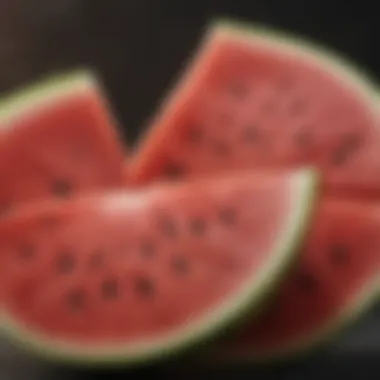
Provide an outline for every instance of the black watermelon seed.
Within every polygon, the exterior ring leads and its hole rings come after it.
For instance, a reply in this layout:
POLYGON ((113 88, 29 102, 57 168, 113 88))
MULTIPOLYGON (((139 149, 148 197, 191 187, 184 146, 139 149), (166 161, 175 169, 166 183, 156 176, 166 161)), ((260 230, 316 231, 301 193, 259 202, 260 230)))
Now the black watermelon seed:
POLYGON ((243 139, 249 143, 256 142, 260 139, 260 134, 257 127, 255 126, 249 126, 243 130, 243 139))
POLYGON ((119 293, 119 286, 117 280, 113 279, 107 279, 102 282, 101 287, 101 291, 103 298, 108 300, 117 298, 119 293))
POLYGON ((163 233, 166 237, 173 238, 177 237, 178 233, 175 222, 172 220, 166 217, 161 217, 160 219, 159 217, 158 226, 159 228, 163 233))
POLYGON ((155 292, 155 288, 153 282, 148 279, 144 277, 139 277, 136 279, 135 286, 136 290, 138 294, 144 297, 149 297, 153 296, 155 292))
POLYGON ((140 248, 140 252, 142 257, 147 258, 153 258, 155 255, 156 251, 154 243, 151 241, 145 241, 141 244, 140 248))
POLYGON ((333 153, 333 154, 331 158, 333 164, 336 165, 341 165, 345 163, 356 150, 360 147, 361 143, 361 137, 356 135, 350 135, 345 137, 339 146, 333 153))
POLYGON ((70 292, 67 296, 67 301, 69 308, 73 311, 78 311, 82 309, 84 305, 85 298, 84 294, 81 290, 77 289, 70 292))
POLYGON ((172 266, 175 272, 179 274, 187 274, 189 271, 189 264, 187 260, 182 256, 177 256, 173 258, 172 262, 172 266))
POLYGON ((318 285, 316 278, 311 275, 312 274, 306 273, 300 273, 297 278, 297 282, 302 291, 308 292, 312 292, 315 291, 318 285))
POLYGON ((67 274, 72 273, 75 267, 75 262, 74 258, 72 254, 68 252, 64 252, 59 255, 57 263, 57 268, 60 274, 67 274))
POLYGON ((216 154, 220 156, 227 155, 230 151, 228 143, 224 141, 217 141, 212 144, 213 149, 216 154))
POLYGON ((167 177, 174 179, 176 179, 181 177, 184 175, 184 171, 183 167, 178 164, 173 163, 169 163, 166 167, 165 169, 165 173, 167 177))
POLYGON ((237 215, 236 211, 230 208, 226 209, 224 209, 220 210, 219 214, 219 218, 222 223, 228 225, 232 225, 236 223, 237 215))
POLYGON ((333 245, 330 250, 329 252, 332 263, 336 265, 343 265, 347 264, 349 256, 349 254, 348 250, 345 246, 341 245, 333 245))
POLYGON ((30 260, 34 258, 35 256, 35 249, 33 245, 31 244, 22 244, 18 249, 18 256, 23 260, 30 260))
POLYGON ((56 196, 64 197, 65 196, 69 195, 73 190, 71 183, 69 181, 61 180, 55 180, 52 185, 52 193, 56 196))
POLYGON ((190 230, 192 234, 196 235, 200 235, 204 233, 206 229, 206 224, 204 220, 200 219, 195 219, 190 222, 190 230))

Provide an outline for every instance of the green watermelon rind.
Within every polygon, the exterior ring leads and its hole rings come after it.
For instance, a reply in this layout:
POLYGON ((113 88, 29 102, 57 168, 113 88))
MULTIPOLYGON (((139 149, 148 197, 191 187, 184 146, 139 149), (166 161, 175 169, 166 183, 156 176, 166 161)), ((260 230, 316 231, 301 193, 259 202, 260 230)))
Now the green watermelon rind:
POLYGON ((366 99, 368 104, 373 104, 373 108, 374 116, 377 117, 377 104, 379 84, 373 75, 356 64, 350 59, 346 58, 342 52, 339 53, 328 47, 318 43, 310 38, 304 37, 291 32, 265 26, 261 24, 252 24, 225 18, 220 18, 214 20, 209 26, 206 34, 205 45, 211 44, 217 39, 225 37, 229 38, 233 37, 234 40, 243 42, 244 41, 257 47, 261 45, 277 51, 281 51, 286 56, 299 58, 319 67, 336 76, 339 81, 345 81, 347 85, 351 85, 353 91, 359 93, 366 99))
MULTIPOLYGON (((208 28, 205 46, 213 44, 214 40, 223 36, 250 43, 254 40, 255 46, 261 44, 305 60, 309 60, 312 64, 316 64, 332 73, 335 73, 340 80, 346 80, 347 84, 352 86, 352 90, 360 94, 369 104, 373 103, 373 118, 377 117, 379 85, 368 73, 361 69, 351 61, 344 58, 342 54, 338 54, 332 50, 318 44, 309 39, 290 33, 259 25, 254 25, 229 19, 216 19, 208 28)), ((264 351, 262 355, 249 353, 236 355, 229 351, 226 355, 221 354, 224 360, 265 362, 275 360, 282 361, 301 354, 305 354, 315 348, 331 341, 361 317, 378 299, 380 281, 377 277, 370 281, 354 302, 349 304, 336 319, 312 336, 308 335, 298 340, 289 347, 266 353, 264 351)), ((215 358, 221 359, 219 351, 215 358)))
POLYGON ((199 345, 199 344, 215 337, 260 306, 265 300, 265 296, 277 282, 276 278, 283 274, 289 263, 296 255, 306 233, 315 205, 319 187, 319 177, 316 171, 309 169, 294 174, 294 190, 293 195, 295 204, 288 216, 284 230, 277 242, 266 268, 261 271, 259 276, 253 276, 238 294, 228 299, 224 304, 210 312, 207 316, 192 324, 186 329, 181 329, 169 336, 152 343, 148 342, 133 345, 97 348, 52 341, 38 333, 30 331, 4 309, 2 316, 2 328, 8 338, 22 348, 34 353, 43 358, 63 363, 85 366, 99 366, 118 365, 125 366, 150 363, 177 355, 199 345))
POLYGON ((5 95, 0 100, 0 121, 10 121, 14 118, 18 117, 22 114, 27 114, 34 111, 35 109, 60 100, 62 98, 79 91, 92 91, 96 88, 100 88, 96 74, 92 69, 79 68, 74 70, 49 75, 40 80, 33 83, 25 84, 5 95))
MULTIPOLYGON (((161 121, 171 117, 182 108, 186 108, 186 104, 192 95, 193 84, 197 82, 203 64, 208 62, 208 53, 218 40, 225 38, 252 43, 256 46, 260 44, 281 51, 286 55, 297 57, 308 62, 321 69, 334 75, 342 84, 346 84, 350 91, 359 95, 370 105, 372 104, 370 117, 377 119, 378 113, 378 94, 380 86, 373 75, 356 64, 350 59, 345 57, 343 53, 339 53, 308 38, 286 31, 270 27, 257 23, 250 23, 224 18, 217 18, 206 26, 204 36, 189 59, 183 62, 183 66, 177 75, 176 79, 163 96, 157 108, 157 112, 149 121, 150 125, 153 121, 156 125, 154 139, 164 146, 167 142, 168 137, 165 128, 160 128, 161 121)), ((140 155, 130 161, 130 169, 132 178, 144 168, 145 162, 140 160, 141 156, 148 156, 151 150, 157 150, 155 146, 151 147, 151 131, 147 131, 139 139, 136 150, 140 151, 140 155)))
MULTIPOLYGON (((12 129, 13 121, 23 118, 27 119, 27 117, 37 111, 42 110, 52 104, 54 105, 58 104, 63 100, 69 99, 79 94, 94 99, 97 103, 96 107, 103 109, 103 122, 112 127, 103 135, 103 139, 109 140, 112 146, 114 141, 121 142, 122 139, 118 129, 119 121, 115 111, 109 101, 107 92, 102 84, 99 74, 95 69, 88 67, 80 67, 78 68, 57 72, 53 74, 47 75, 32 83, 27 83, 0 97, 0 129, 12 129)), ((125 148, 119 143, 119 148, 122 152, 125 148)), ((97 127, 101 127, 101 123, 97 127)))
POLYGON ((313 334, 305 334, 290 345, 280 347, 275 350, 268 350, 262 349, 258 346, 255 351, 244 350, 238 351, 236 347, 234 348, 223 350, 223 348, 219 349, 208 356, 207 360, 210 364, 215 361, 220 361, 237 364, 240 363, 249 363, 262 364, 278 362, 282 362, 294 359, 299 359, 303 356, 305 356, 330 343, 334 343, 347 329, 351 327, 363 317, 378 301, 378 290, 380 287, 380 279, 376 274, 363 288, 359 295, 343 309, 339 315, 313 334))

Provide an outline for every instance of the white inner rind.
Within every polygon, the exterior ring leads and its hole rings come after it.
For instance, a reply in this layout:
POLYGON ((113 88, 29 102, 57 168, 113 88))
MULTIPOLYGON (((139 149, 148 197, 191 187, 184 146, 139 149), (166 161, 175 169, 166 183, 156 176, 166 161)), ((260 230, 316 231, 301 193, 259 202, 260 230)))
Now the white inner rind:
MULTIPOLYGON (((203 79, 204 70, 207 70, 211 52, 219 46, 218 42, 226 40, 246 44, 248 49, 258 49, 265 48, 282 55, 299 59, 312 66, 332 75, 341 85, 346 86, 348 91, 355 93, 368 108, 369 118, 374 125, 378 126, 378 93, 380 86, 375 80, 351 62, 334 52, 308 39, 278 30, 266 28, 262 26, 247 24, 221 19, 212 23, 207 29, 204 37, 192 58, 184 64, 178 83, 168 91, 161 104, 154 119, 156 140, 164 140, 166 132, 162 126, 167 118, 170 118, 180 110, 186 107, 190 97, 197 97, 198 85, 203 79)), ((140 138, 140 154, 137 159, 132 159, 131 169, 132 173, 141 170, 140 166, 144 162, 140 162, 141 152, 151 149, 150 132, 146 131, 145 138, 140 138)), ((380 133, 380 130, 376 129, 376 133, 380 133)))
POLYGON ((34 350, 44 356, 61 360, 95 365, 119 362, 125 364, 146 361, 166 356, 196 344, 222 330, 247 312, 253 311, 261 304, 263 296, 268 292, 296 253, 306 230, 312 213, 317 185, 317 176, 313 170, 301 170, 292 175, 290 187, 283 190, 290 194, 289 198, 290 206, 288 215, 284 216, 283 224, 284 228, 280 232, 271 252, 268 252, 268 261, 261 269, 259 273, 255 273, 243 284, 238 292, 221 303, 206 314, 184 327, 179 328, 171 333, 153 340, 142 342, 117 343, 113 345, 98 347, 72 343, 52 339, 39 332, 31 331, 18 320, 17 316, 13 316, 4 311, 2 323, 5 332, 24 347, 34 350))
POLYGON ((330 73, 342 85, 347 87, 347 89, 357 94, 373 113, 374 120, 378 119, 378 83, 361 70, 350 61, 345 59, 340 55, 310 40, 285 32, 260 26, 250 26, 243 23, 223 20, 219 20, 214 22, 210 27, 204 42, 205 46, 212 46, 217 40, 233 40, 239 43, 244 43, 250 46, 254 49, 259 49, 270 50, 285 57, 295 58, 321 70, 330 73))
POLYGON ((71 94, 89 90, 94 90, 98 85, 95 75, 90 70, 78 70, 78 71, 51 76, 41 82, 21 88, 4 98, 0 100, 0 129, 10 125, 9 123, 14 118, 34 112, 42 107, 45 107, 71 94))
MULTIPOLYGON (((368 108, 374 121, 378 120, 379 84, 350 62, 339 56, 332 51, 303 38, 260 26, 251 26, 236 22, 225 20, 219 20, 212 24, 208 31, 208 35, 204 42, 204 49, 211 47, 219 40, 234 40, 240 43, 244 43, 253 48, 263 48, 283 55, 300 59, 329 72, 350 90, 355 93, 368 108)), ((327 340, 353 322, 366 312, 378 298, 378 291, 380 284, 380 279, 376 275, 375 278, 370 278, 350 301, 341 311, 317 330, 304 335, 287 346, 283 346, 266 352, 265 350, 260 351, 260 347, 253 347, 255 352, 238 352, 236 356, 233 351, 228 350, 228 355, 234 359, 247 360, 262 360, 284 359, 289 356, 309 349, 327 340)))

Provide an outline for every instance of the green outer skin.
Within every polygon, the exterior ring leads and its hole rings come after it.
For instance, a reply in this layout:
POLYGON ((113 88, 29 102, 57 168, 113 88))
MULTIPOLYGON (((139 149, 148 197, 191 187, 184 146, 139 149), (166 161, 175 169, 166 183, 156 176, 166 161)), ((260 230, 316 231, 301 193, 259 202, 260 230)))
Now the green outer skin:
POLYGON ((360 317, 364 316, 378 300, 378 293, 380 286, 380 279, 377 277, 367 283, 357 297, 343 309, 339 315, 319 330, 312 334, 308 334, 294 342, 294 344, 276 350, 265 352, 261 355, 247 351, 244 355, 241 351, 235 356, 232 351, 228 351, 228 353, 215 355, 215 358, 222 359, 226 362, 231 361, 235 363, 243 363, 252 362, 264 364, 270 362, 280 362, 307 354, 311 349, 320 347, 325 344, 332 342, 337 338, 348 328, 360 319, 360 317))
MULTIPOLYGON (((232 20, 220 19, 211 24, 208 37, 211 43, 214 36, 224 33, 227 37, 232 35, 236 38, 246 40, 259 38, 264 43, 276 45, 282 49, 295 49, 293 53, 320 63, 342 78, 346 77, 348 83, 352 84, 355 91, 360 91, 368 100, 369 104, 373 103, 374 116, 378 113, 379 85, 361 70, 335 53, 312 42, 300 37, 260 26, 256 27, 232 20), (297 52, 301 48, 304 52, 297 52)), ((233 356, 233 349, 225 353, 218 351, 207 357, 207 361, 220 360, 238 362, 257 362, 264 363, 270 361, 282 361, 298 355, 305 354, 310 350, 331 341, 365 314, 379 299, 380 277, 369 280, 357 297, 343 309, 341 313, 316 333, 307 335, 288 346, 276 351, 270 351, 262 355, 250 353, 243 354, 240 352, 233 356)))
POLYGON ((330 49, 308 39, 291 33, 278 30, 260 25, 255 25, 227 19, 217 19, 209 25, 206 35, 205 44, 212 44, 214 38, 221 38, 223 35, 228 38, 232 37, 237 40, 251 42, 265 46, 271 46, 275 49, 281 51, 286 55, 294 56, 312 63, 320 65, 321 69, 325 68, 329 72, 352 87, 352 91, 360 94, 367 99, 368 103, 373 105, 374 114, 378 115, 378 93, 380 85, 375 79, 362 69, 349 60, 344 58, 343 54, 339 54, 330 49))
MULTIPOLYGON (((83 91, 87 91, 100 93, 100 85, 94 70, 86 68, 77 68, 77 69, 58 73, 47 76, 41 81, 31 84, 25 84, 17 89, 12 91, 0 99, 0 128, 9 128, 13 124, 3 123, 3 121, 9 122, 16 118, 33 111, 49 103, 57 101, 73 93, 77 93, 83 91)), ((3 310, 0 310, 0 324, 1 321, 3 310)))
POLYGON ((98 86, 95 74, 91 69, 78 69, 67 72, 62 72, 55 75, 51 75, 36 83, 24 85, 2 97, 0 100, 0 129, 10 128, 12 124, 7 123, 28 113, 49 103, 57 101, 66 96, 79 91, 92 91, 98 86))
POLYGON ((116 140, 121 141, 122 139, 117 127, 119 124, 117 115, 110 103, 106 92, 98 74, 97 70, 90 68, 78 68, 67 71, 63 71, 46 76, 42 79, 34 83, 25 84, 0 99, 0 128, 8 128, 12 126, 11 120, 21 117, 51 103, 59 102, 62 98, 66 98, 79 93, 92 95, 102 102, 102 107, 109 113, 107 115, 111 124, 115 126, 113 134, 116 140), (9 123, 3 123, 4 121, 9 123))
POLYGON ((92 347, 84 348, 79 345, 65 345, 61 342, 50 341, 37 333, 31 332, 13 320, 11 315, 4 312, 2 328, 14 342, 22 347, 32 351, 47 359, 53 359, 63 363, 85 366, 98 366, 119 365, 123 366, 143 364, 172 356, 188 349, 212 338, 239 321, 242 317, 248 314, 258 307, 265 301, 265 297, 272 289, 277 278, 283 273, 298 251, 310 223, 316 201, 319 179, 315 171, 310 169, 301 171, 295 176, 294 207, 283 234, 277 243, 274 252, 265 269, 260 272, 259 276, 252 276, 242 288, 238 295, 232 297, 199 321, 193 323, 186 329, 182 329, 154 344, 148 342, 133 346, 105 347, 101 349, 92 347))
POLYGON ((62 97, 69 95, 78 91, 92 90, 96 88, 100 88, 94 71, 89 69, 78 69, 68 72, 62 72, 58 74, 51 75, 36 83, 25 85, 2 98, 0 102, 0 121, 6 121, 18 116, 21 113, 32 111, 35 107, 39 107, 43 106, 47 103, 58 100, 62 97))
MULTIPOLYGON (((213 45, 215 40, 226 37, 249 42, 250 40, 265 45, 271 44, 274 48, 279 49, 285 54, 295 56, 312 63, 317 63, 321 69, 326 69, 348 85, 351 85, 351 90, 362 95, 372 107, 374 120, 378 118, 378 96, 380 85, 374 78, 374 76, 361 69, 350 60, 344 58, 343 54, 338 54, 334 51, 319 44, 310 39, 305 38, 298 35, 257 24, 246 23, 226 18, 217 18, 206 27, 205 34, 199 46, 195 48, 191 58, 183 63, 182 67, 172 85, 162 97, 157 108, 158 111, 153 119, 159 119, 172 112, 177 106, 177 94, 181 96, 192 87, 193 79, 197 75, 198 67, 198 58, 203 59, 203 52, 213 45)), ((145 147, 145 142, 149 141, 150 129, 146 128, 135 147, 135 152, 145 147)), ((156 138, 163 139, 161 131, 157 130, 156 138)), ((136 160, 132 157, 130 164, 133 169, 136 160)))

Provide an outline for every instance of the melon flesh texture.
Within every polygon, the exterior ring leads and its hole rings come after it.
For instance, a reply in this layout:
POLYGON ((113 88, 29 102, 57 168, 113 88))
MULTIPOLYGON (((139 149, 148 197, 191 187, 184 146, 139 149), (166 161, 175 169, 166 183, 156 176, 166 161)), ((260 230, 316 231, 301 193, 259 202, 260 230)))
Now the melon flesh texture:
POLYGON ((0 208, 3 213, 21 202, 32 201, 45 197, 70 195, 78 191, 88 191, 125 186, 126 177, 125 173, 123 147, 117 133, 115 125, 95 76, 87 71, 52 76, 37 84, 29 86, 0 102, 0 208))
POLYGON ((43 352, 67 360, 87 360, 99 363, 123 360, 132 362, 151 359, 179 351, 219 331, 246 312, 253 312, 261 305, 261 301, 292 258, 307 226, 314 199, 315 176, 310 170, 274 175, 244 175, 172 185, 167 184, 148 188, 139 192, 105 194, 32 204, 0 226, 1 258, 3 271, 9 274, 4 300, 3 326, 5 331, 43 352))
POLYGON ((293 354, 328 338, 340 328, 366 311, 378 294, 379 283, 378 276, 380 265, 380 210, 379 205, 362 204, 348 201, 331 201, 324 201, 319 209, 306 245, 302 250, 301 259, 291 276, 289 276, 282 286, 272 306, 256 321, 247 326, 236 339, 218 348, 218 353, 242 359, 283 357, 288 354, 293 354))
POLYGON ((378 195, 380 191, 380 165, 377 102, 372 88, 359 74, 349 71, 333 59, 322 56, 318 51, 287 38, 258 30, 254 32, 217 22, 207 33, 201 46, 179 82, 174 88, 153 119, 150 130, 140 143, 138 153, 131 167, 131 179, 138 184, 145 184, 162 177, 188 177, 213 174, 241 168, 295 167, 307 164, 315 165, 322 170, 324 187, 330 192, 357 195, 378 195))
MULTIPOLYGON (((295 167, 305 164, 312 164, 321 169, 324 189, 329 195, 379 196, 380 192, 380 164, 377 110, 370 85, 329 58, 324 58, 309 46, 292 43, 291 39, 260 31, 252 33, 240 27, 232 27, 219 23, 212 27, 200 49, 181 80, 153 119, 151 129, 142 141, 137 155, 131 166, 131 179, 138 184, 144 184, 167 177, 196 177, 249 168, 295 167)), ((302 256, 299 273, 290 275, 277 304, 252 330, 242 331, 242 338, 221 349, 224 353, 251 357, 279 355, 302 348, 324 338, 364 308, 364 299, 373 297, 377 280, 379 247, 376 232, 379 228, 377 212, 347 204, 326 203, 322 208, 302 256), (373 242, 373 247, 368 247, 368 242, 373 242), (370 233, 372 240, 365 240, 370 233)))

